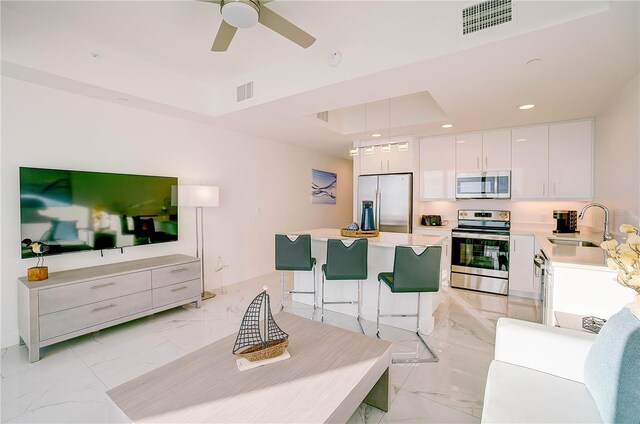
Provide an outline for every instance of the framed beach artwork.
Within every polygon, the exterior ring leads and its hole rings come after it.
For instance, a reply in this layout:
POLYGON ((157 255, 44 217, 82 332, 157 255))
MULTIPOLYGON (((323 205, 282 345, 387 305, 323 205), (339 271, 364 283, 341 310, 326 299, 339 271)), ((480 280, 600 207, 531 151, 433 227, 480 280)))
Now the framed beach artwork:
POLYGON ((337 174, 330 172, 320 170, 312 169, 311 195, 312 199, 312 204, 336 204, 337 188, 337 174))

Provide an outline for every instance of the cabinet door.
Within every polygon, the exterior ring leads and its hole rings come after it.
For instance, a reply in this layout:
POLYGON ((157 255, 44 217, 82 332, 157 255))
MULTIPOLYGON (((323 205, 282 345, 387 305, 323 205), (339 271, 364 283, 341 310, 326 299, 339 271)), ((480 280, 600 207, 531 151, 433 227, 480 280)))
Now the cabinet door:
POLYGON ((532 298, 535 297, 533 284, 534 282, 534 266, 533 262, 534 256, 534 236, 510 235, 509 278, 509 294, 519 296, 532 298))
POLYGON ((475 133, 473 134, 464 134, 456 136, 456 172, 482 172, 482 133, 475 133))
POLYGON ((387 153, 383 153, 380 155, 383 163, 383 172, 388 173, 399 173, 412 172, 413 170, 412 164, 413 154, 413 147, 411 142, 408 142, 408 150, 404 151, 399 151, 397 145, 391 146, 391 151, 387 153))
POLYGON ((424 138, 420 140, 420 168, 419 172, 420 198, 425 200, 440 199, 455 199, 455 187, 456 141, 455 136, 443 136, 445 137, 424 138))
POLYGON ((512 130, 512 160, 511 199, 544 199, 548 197, 548 126, 536 126, 534 127, 517 128, 512 130))
POLYGON ((482 166, 484 171, 505 171, 511 169, 511 130, 498 130, 500 131, 484 132, 482 136, 483 143, 482 144, 483 149, 482 166))
POLYGON ((374 154, 366 154, 364 149, 361 149, 360 154, 361 155, 360 162, 360 175, 375 174, 379 174, 384 172, 383 165, 382 154, 379 147, 374 147, 374 154))
POLYGON ((568 199, 591 200, 593 196, 593 142, 592 120, 555 124, 549 125, 549 172, 550 198, 559 199, 568 199))
POLYGON ((450 281, 451 259, 451 248, 452 240, 449 232, 447 239, 443 241, 442 246, 441 267, 441 283, 450 286, 450 281))

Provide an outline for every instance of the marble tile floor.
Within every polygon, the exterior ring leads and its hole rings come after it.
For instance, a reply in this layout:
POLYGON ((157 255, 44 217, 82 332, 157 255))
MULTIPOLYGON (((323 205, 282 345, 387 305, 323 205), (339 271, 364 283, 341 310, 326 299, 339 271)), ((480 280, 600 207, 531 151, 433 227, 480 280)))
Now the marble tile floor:
MULTIPOLYGON (((110 403, 105 391, 237 331, 242 317, 249 303, 265 284, 272 288, 271 299, 274 312, 279 311, 279 274, 273 274, 225 287, 215 298, 205 301, 199 310, 190 305, 157 314, 44 348, 39 362, 29 364, 26 346, 12 346, 1 351, 0 421, 4 423, 33 422, 73 422, 78 423, 122 421, 121 412, 110 403)), ((486 373, 493 356, 496 322, 499 317, 506 316, 540 322, 541 304, 532 300, 492 295, 443 287, 440 293, 441 303, 436 312, 436 329, 427 339, 440 357, 440 362, 421 364, 395 364, 391 366, 392 402, 390 411, 386 413, 362 403, 350 419, 349 423, 438 422, 457 423, 480 422, 486 373)), ((393 356, 429 356, 412 332, 381 326, 381 337, 393 342, 393 356)), ((353 317, 327 311, 324 322, 358 332, 359 326, 353 317)), ((285 300, 285 311, 320 320, 319 309, 314 315, 312 307, 285 300)), ((375 323, 364 321, 366 334, 375 336, 375 323)))

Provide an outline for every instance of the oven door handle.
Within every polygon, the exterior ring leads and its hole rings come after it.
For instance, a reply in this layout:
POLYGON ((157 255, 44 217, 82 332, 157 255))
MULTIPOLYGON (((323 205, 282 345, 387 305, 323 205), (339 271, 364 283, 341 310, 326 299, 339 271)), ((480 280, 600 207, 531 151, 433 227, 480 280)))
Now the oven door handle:
POLYGON ((484 234, 470 233, 456 233, 452 233, 452 238, 482 239, 488 240, 509 241, 509 235, 484 234))

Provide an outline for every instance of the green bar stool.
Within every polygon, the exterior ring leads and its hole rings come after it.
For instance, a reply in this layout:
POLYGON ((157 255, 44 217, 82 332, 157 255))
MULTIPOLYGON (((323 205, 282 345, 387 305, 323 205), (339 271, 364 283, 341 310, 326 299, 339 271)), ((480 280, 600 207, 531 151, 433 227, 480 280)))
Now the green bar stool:
POLYGON ((310 234, 296 235, 275 234, 275 269, 281 271, 281 311, 284 307, 284 297, 285 293, 298 294, 313 294, 313 302, 314 312, 317 306, 316 295, 316 276, 315 271, 316 259, 311 256, 311 239, 310 234), (313 271, 313 291, 285 291, 284 284, 284 271, 313 271))
POLYGON ((368 252, 368 239, 356 239, 349 246, 345 245, 344 240, 338 239, 329 239, 327 242, 327 251, 326 264, 322 265, 321 312, 321 320, 324 321, 324 304, 356 304, 358 307, 357 319, 363 334, 365 333, 361 322, 361 280, 366 280, 368 276, 367 262, 368 252), (357 280, 358 284, 358 296, 357 301, 352 300, 344 301, 325 301, 324 292, 325 280, 357 280))
POLYGON ((434 358, 424 359, 393 359, 392 363, 410 363, 439 362, 438 356, 425 341, 420 333, 420 292, 439 292, 440 277, 441 246, 396 246, 395 252, 393 272, 383 272, 378 275, 379 284, 376 329, 376 334, 380 339, 380 317, 417 317, 416 333, 421 341, 434 358), (385 283, 392 293, 418 293, 417 314, 380 314, 380 299, 382 288, 382 283, 385 283), (423 251, 418 255, 414 249, 423 251))

